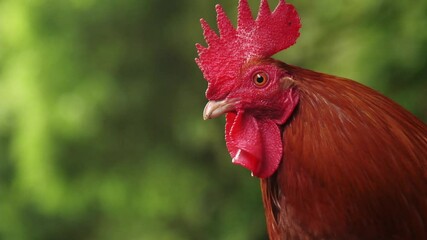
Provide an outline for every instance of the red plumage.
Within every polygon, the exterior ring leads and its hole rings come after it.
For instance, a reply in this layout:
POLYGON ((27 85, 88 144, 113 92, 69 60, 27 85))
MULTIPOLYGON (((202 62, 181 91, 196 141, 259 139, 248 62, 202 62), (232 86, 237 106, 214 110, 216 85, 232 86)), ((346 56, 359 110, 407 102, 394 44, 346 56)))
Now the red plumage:
POLYGON ((356 82, 290 66, 283 65, 295 78, 295 84, 300 94, 300 101, 296 112, 284 127, 283 135, 284 147, 283 161, 277 172, 270 178, 262 179, 261 183, 268 227, 271 239, 427 239, 427 172, 426 168, 427 144, 427 127, 410 113, 386 97, 356 82))
MULTIPOLYGON (((234 32, 221 40, 234 39, 232 45, 240 55, 232 59, 224 58, 231 50, 223 54, 224 44, 217 45, 208 39, 209 48, 199 48, 198 64, 209 82, 207 94, 209 101, 204 112, 204 119, 213 118, 227 112, 226 125, 226 144, 234 163, 244 166, 260 179, 268 232, 271 239, 427 239, 427 128, 425 124, 393 101, 373 90, 356 82, 288 65, 270 58, 274 53, 292 45, 298 36, 298 29, 285 26, 299 26, 299 19, 292 6, 281 0, 278 8, 271 15, 266 0, 262 0, 260 14, 256 20, 264 18, 260 16, 275 16, 272 22, 293 20, 291 24, 281 24, 279 28, 269 27, 265 20, 262 25, 253 24, 253 29, 239 21, 237 30, 220 30, 220 34, 234 32), (239 32, 239 26, 245 26, 241 32, 257 32, 268 33, 276 47, 254 38, 236 38, 234 33, 239 32), (286 44, 277 40, 289 31, 286 44), (278 11, 287 17, 279 17, 278 11)), ((239 18, 250 22, 246 0, 241 0, 239 4, 239 18)), ((212 38, 212 31, 202 22, 206 38, 212 38)), ((218 10, 219 25, 226 21, 223 11, 218 10)))

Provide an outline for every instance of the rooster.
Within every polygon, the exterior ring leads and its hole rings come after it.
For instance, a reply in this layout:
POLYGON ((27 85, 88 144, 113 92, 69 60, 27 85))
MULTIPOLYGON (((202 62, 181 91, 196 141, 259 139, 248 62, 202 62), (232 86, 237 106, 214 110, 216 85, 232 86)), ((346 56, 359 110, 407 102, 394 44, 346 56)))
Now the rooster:
POLYGON ((233 27, 220 5, 216 6, 219 35, 215 33, 202 18, 201 23, 207 47, 197 44, 198 57, 196 61, 208 83, 206 94, 208 101, 203 114, 205 120, 226 114, 225 141, 233 163, 247 168, 252 174, 260 179, 268 233, 271 239, 427 239, 427 128, 425 124, 399 105, 376 91, 354 81, 292 66, 271 58, 272 55, 294 44, 299 35, 300 19, 294 7, 284 1, 280 0, 275 10, 271 11, 266 0, 262 0, 257 18, 253 19, 247 0, 239 0, 237 29, 233 27))

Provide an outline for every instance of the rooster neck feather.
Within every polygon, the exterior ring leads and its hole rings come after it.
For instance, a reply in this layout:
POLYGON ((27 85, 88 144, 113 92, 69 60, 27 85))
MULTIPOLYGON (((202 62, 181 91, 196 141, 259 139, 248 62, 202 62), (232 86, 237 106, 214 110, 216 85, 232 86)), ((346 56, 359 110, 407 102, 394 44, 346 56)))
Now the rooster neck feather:
POLYGON ((293 74, 300 97, 300 102, 297 110, 284 128, 283 138, 284 144, 283 160, 277 172, 271 178, 261 180, 261 185, 270 239, 280 236, 289 239, 427 239, 427 174, 426 169, 427 159, 427 126, 397 104, 373 90, 353 81, 298 68, 284 64, 284 68, 293 74))

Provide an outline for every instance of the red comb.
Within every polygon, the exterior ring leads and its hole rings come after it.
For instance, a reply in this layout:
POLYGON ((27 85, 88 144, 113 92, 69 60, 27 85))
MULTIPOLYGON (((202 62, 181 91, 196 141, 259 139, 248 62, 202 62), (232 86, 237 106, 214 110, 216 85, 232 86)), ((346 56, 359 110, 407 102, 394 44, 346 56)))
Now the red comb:
POLYGON ((265 58, 270 57, 274 54, 293 45, 299 36, 299 30, 301 26, 299 17, 294 7, 283 0, 280 0, 278 5, 272 13, 270 10, 267 0, 261 0, 260 9, 257 18, 254 20, 249 6, 247 0, 240 0, 238 8, 238 25, 236 30, 233 26, 220 5, 216 5, 217 19, 217 23, 219 31, 219 36, 211 29, 204 19, 201 19, 201 23, 204 37, 208 45, 207 49, 199 44, 196 44, 199 57, 196 62, 202 71, 210 86, 214 84, 223 91, 216 90, 214 93, 209 87, 206 96, 210 99, 218 99, 224 97, 219 95, 219 91, 224 94, 228 93, 232 85, 232 80, 239 75, 241 65, 252 58, 265 58))

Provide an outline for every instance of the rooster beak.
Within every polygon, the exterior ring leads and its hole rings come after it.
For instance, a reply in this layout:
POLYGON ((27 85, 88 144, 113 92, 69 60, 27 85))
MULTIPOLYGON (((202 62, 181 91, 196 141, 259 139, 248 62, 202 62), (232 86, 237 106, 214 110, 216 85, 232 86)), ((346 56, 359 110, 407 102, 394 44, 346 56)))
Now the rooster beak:
POLYGON ((223 99, 225 100, 218 101, 210 100, 206 105, 203 112, 203 119, 205 120, 214 118, 218 117, 223 114, 228 112, 234 110, 235 108, 236 99, 223 99))

